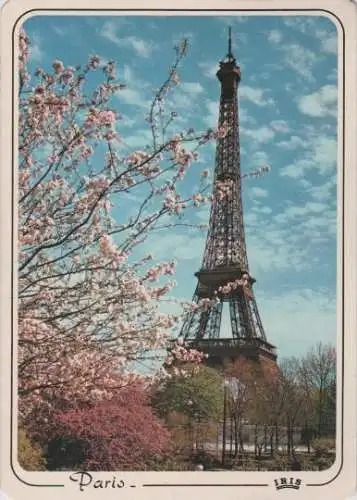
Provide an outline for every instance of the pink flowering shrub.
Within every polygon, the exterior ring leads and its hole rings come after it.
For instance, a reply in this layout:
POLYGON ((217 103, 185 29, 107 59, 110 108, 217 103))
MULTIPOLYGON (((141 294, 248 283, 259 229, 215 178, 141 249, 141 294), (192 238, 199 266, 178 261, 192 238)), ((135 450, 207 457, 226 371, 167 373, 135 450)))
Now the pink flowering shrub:
POLYGON ((151 466, 154 461, 165 455, 170 445, 170 434, 153 414, 150 406, 147 392, 141 384, 133 384, 129 387, 119 390, 110 401, 96 401, 90 407, 74 408, 67 411, 58 412, 54 415, 52 431, 47 453, 47 460, 51 469, 79 467, 89 470, 141 470, 151 466))

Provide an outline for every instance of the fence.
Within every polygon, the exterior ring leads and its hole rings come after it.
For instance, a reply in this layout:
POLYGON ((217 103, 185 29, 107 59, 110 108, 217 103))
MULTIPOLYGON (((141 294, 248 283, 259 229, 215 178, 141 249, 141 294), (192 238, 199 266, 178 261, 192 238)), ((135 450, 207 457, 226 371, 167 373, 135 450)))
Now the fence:
POLYGON ((181 443, 183 448, 191 448, 191 451, 203 451, 211 453, 218 457, 225 453, 229 456, 236 456, 242 454, 254 454, 258 456, 265 454, 272 454, 277 452, 288 453, 311 453, 311 443, 316 436, 313 430, 298 426, 291 428, 284 426, 279 426, 257 425, 245 423, 240 425, 240 429, 236 429, 232 420, 227 418, 225 426, 225 433, 223 431, 224 426, 223 422, 215 423, 194 423, 183 425, 179 425, 172 428, 171 431, 176 434, 176 442, 181 443), (225 441, 223 437, 224 433, 225 435, 225 441))

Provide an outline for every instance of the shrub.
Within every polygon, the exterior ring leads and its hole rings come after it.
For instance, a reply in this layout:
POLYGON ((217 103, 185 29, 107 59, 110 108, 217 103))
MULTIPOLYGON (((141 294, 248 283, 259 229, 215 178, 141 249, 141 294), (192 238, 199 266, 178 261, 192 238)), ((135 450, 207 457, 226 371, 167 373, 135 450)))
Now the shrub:
POLYGON ((329 454, 330 451, 335 449, 335 440, 328 438, 320 438, 313 441, 312 444, 315 454, 316 457, 321 457, 329 454))
POLYGON ((23 429, 20 429, 18 435, 18 461, 21 467, 26 470, 31 471, 39 471, 46 470, 46 461, 43 455, 42 450, 39 445, 32 443, 28 437, 23 429))
POLYGON ((100 401, 89 408, 75 409, 56 415, 61 431, 60 440, 54 441, 49 450, 52 454, 48 458, 51 464, 56 464, 62 466, 69 466, 68 457, 73 451, 78 465, 90 470, 143 470, 154 469, 154 463, 160 462, 170 446, 170 433, 153 414, 147 400, 147 395, 144 388, 138 385, 137 387, 133 386, 120 390, 114 399, 107 401, 100 401), (60 452, 56 447, 56 443, 60 444, 63 448, 60 452))

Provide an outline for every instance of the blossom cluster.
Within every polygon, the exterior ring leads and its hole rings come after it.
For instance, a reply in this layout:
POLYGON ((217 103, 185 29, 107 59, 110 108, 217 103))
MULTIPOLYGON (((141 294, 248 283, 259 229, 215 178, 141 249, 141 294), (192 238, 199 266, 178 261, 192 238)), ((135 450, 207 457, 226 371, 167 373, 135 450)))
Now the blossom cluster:
POLYGON ((187 203, 182 200, 181 195, 177 194, 175 190, 171 188, 166 190, 166 193, 163 204, 164 208, 168 209, 169 213, 179 214, 183 212, 187 205, 187 203))
POLYGON ((217 139, 222 139, 226 137, 228 133, 231 129, 227 122, 225 122, 220 125, 217 128, 214 134, 214 138, 217 139))
POLYGON ((128 255, 117 248, 112 239, 109 235, 103 235, 100 239, 99 246, 103 256, 112 260, 118 265, 119 265, 126 261, 128 257, 128 255))
POLYGON ((116 122, 116 116, 114 112, 110 110, 102 110, 94 108, 90 108, 86 119, 84 123, 84 127, 87 128, 96 127, 96 126, 100 127, 104 126, 105 127, 113 127, 116 122))
POLYGON ((249 275, 245 273, 242 277, 241 279, 238 279, 231 282, 226 283, 225 285, 221 286, 218 288, 218 292, 223 294, 225 295, 230 293, 235 290, 239 287, 243 287, 248 288, 249 286, 249 275))
POLYGON ((28 61, 29 55, 29 38, 25 31, 21 28, 19 35, 19 67, 20 71, 25 69, 28 61))
POLYGON ((233 179, 228 179, 223 181, 217 180, 215 184, 215 196, 219 199, 217 200, 221 201, 226 198, 231 196, 234 187, 234 183, 233 179))
POLYGON ((164 275, 172 275, 171 276, 175 274, 175 270, 176 262, 172 261, 174 262, 165 263, 161 263, 156 266, 150 268, 147 272, 146 276, 149 281, 155 281, 157 280, 159 276, 164 275))
POLYGON ((165 358, 164 367, 161 371, 160 376, 164 378, 171 378, 172 375, 186 377, 190 374, 195 374, 205 359, 208 355, 198 350, 185 345, 183 338, 178 338, 174 344, 169 350, 168 356, 165 358), (189 371, 186 368, 188 364, 191 368, 189 371))

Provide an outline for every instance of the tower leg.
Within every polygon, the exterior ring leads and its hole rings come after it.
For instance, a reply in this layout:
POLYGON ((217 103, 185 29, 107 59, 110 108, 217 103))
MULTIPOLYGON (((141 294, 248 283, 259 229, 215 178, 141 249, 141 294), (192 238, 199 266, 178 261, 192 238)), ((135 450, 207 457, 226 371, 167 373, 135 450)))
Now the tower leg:
POLYGON ((253 330, 252 332, 250 328, 252 324, 252 318, 251 311, 249 306, 248 301, 243 292, 237 292, 240 294, 230 299, 230 317, 232 329, 232 334, 233 338, 247 338, 255 336, 253 330))
POLYGON ((209 311, 209 322, 207 330, 208 330, 208 338, 212 339, 216 339, 219 338, 220 334, 221 319, 222 315, 223 306, 223 302, 218 302, 214 306, 213 305, 209 311))

